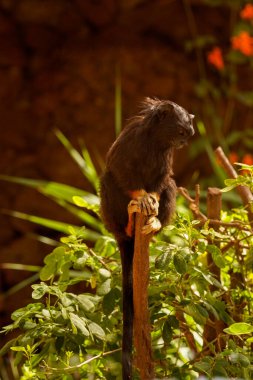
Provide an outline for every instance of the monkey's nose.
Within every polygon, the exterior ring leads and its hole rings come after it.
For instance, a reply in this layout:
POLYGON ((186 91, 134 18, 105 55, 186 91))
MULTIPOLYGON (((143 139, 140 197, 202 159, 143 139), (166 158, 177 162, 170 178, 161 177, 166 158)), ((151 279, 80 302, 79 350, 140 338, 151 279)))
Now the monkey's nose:
POLYGON ((193 126, 191 126, 190 129, 190 137, 192 137, 195 133, 193 126))

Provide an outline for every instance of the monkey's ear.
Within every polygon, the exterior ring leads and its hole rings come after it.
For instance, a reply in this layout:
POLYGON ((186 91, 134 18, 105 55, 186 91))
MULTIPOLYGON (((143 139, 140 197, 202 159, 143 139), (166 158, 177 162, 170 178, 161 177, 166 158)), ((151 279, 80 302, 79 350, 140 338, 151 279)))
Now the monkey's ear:
POLYGON ((159 108, 159 105, 156 110, 154 112, 156 117, 159 121, 163 121, 166 117, 174 111, 174 105, 171 103, 165 103, 167 104, 162 104, 159 108))
POLYGON ((168 110, 162 109, 158 109, 160 108, 157 109, 154 111, 154 115, 157 119, 159 121, 163 121, 166 117, 168 114, 168 110))
POLYGON ((191 120, 193 120, 195 117, 195 115, 191 114, 189 114, 191 120))

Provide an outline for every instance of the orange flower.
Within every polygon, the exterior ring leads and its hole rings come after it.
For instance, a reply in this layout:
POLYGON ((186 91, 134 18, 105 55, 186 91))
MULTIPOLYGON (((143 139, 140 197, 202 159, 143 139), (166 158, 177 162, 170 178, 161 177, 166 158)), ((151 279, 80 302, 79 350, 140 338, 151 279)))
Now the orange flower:
POLYGON ((250 3, 246 4, 244 8, 241 10, 240 15, 241 18, 247 20, 253 20, 253 4, 248 4, 250 3))
MULTIPOLYGON (((243 163, 247 165, 253 165, 253 156, 251 154, 248 154, 244 155, 244 156, 242 160, 243 163)), ((250 172, 250 170, 246 168, 240 171, 241 172, 240 174, 244 175, 248 175, 250 172)))
POLYGON ((236 152, 231 152, 228 157, 230 162, 233 164, 239 160, 238 155, 236 152))
POLYGON ((253 165, 253 156, 250 154, 246 154, 245 156, 244 154, 243 160, 242 160, 244 164, 251 165, 253 165))
POLYGON ((218 47, 214 47, 213 50, 212 50, 207 54, 207 58, 208 62, 214 66, 219 70, 223 70, 224 68, 224 62, 222 52, 220 48, 218 47))
POLYGON ((233 49, 241 51, 244 55, 249 56, 253 55, 253 37, 250 36, 248 32, 244 31, 240 32, 237 36, 233 36, 231 39, 233 49))

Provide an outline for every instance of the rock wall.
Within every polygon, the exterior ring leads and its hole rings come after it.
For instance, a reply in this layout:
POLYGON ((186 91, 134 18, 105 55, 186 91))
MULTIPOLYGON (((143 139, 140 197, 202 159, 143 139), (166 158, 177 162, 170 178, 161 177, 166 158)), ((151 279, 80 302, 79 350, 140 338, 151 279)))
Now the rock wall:
MULTIPOLYGON (((213 34, 226 33, 224 26, 226 13, 219 9, 204 6, 201 1, 159 0, 100 0, 0 0, 0 118, 1 122, 0 157, 0 173, 9 175, 58 181, 88 189, 88 185, 53 133, 57 127, 75 144, 83 140, 93 156, 97 151, 103 158, 114 137, 115 81, 117 67, 121 73, 123 119, 128 118, 138 111, 138 104, 144 96, 155 96, 172 99, 195 113, 199 103, 194 94, 194 84, 199 77, 195 55, 185 53, 185 41, 191 38, 191 27, 186 4, 192 8, 200 32, 213 34)), ((49 248, 26 236, 33 232, 47 234, 45 230, 2 214, 0 218, 1 228, 0 236, 1 254, 0 261, 39 264, 49 248)), ((32 190, 1 181, 0 208, 17 210, 70 222, 74 221, 66 212, 32 190)), ((1 292, 27 277, 28 273, 2 269, 1 292)), ((176 159, 176 175, 179 183, 185 183, 190 174, 187 158, 176 159)), ((9 311, 26 301, 20 299, 20 292, 4 300, 2 312, 8 320, 9 311)), ((29 289, 22 292, 25 298, 31 293, 29 289)))

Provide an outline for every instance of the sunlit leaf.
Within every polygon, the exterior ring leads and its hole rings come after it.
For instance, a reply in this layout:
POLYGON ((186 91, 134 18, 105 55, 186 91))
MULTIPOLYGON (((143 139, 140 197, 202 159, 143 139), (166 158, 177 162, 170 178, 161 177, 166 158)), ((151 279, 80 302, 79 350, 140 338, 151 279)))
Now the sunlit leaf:
POLYGON ((216 266, 220 268, 224 268, 226 266, 226 262, 219 247, 216 245, 207 245, 206 249, 210 254, 211 252, 212 258, 216 266))
POLYGON ((253 333, 253 326, 247 323, 243 322, 240 322, 232 324, 229 327, 224 329, 224 332, 231 335, 238 335, 249 334, 253 333))
POLYGON ((102 296, 110 292, 111 288, 111 279, 109 279, 111 278, 107 279, 103 282, 97 287, 97 294, 101 296, 102 296))
POLYGON ((88 329, 89 329, 91 334, 96 336, 98 338, 102 340, 106 339, 105 338, 105 333, 103 329, 98 324, 94 322, 90 322, 88 325, 88 329))
MULTIPOLYGON (((77 329, 81 331, 81 333, 85 336, 89 336, 90 334, 88 329, 87 328, 87 324, 85 320, 77 315, 73 313, 69 313, 70 319, 72 323, 77 329)), ((73 333, 77 333, 78 332, 74 329, 73 333)))
MULTIPOLYGON (((24 213, 16 211, 5 211, 5 213, 7 213, 12 216, 31 222, 57 231, 61 233, 68 234, 69 232, 69 224, 62 222, 33 215, 31 215, 24 213)), ((84 229, 82 235, 84 240, 96 241, 100 236, 100 234, 96 232, 89 229, 84 229)), ((77 231, 81 230, 79 226, 71 226, 77 230, 75 231, 77 231)))

